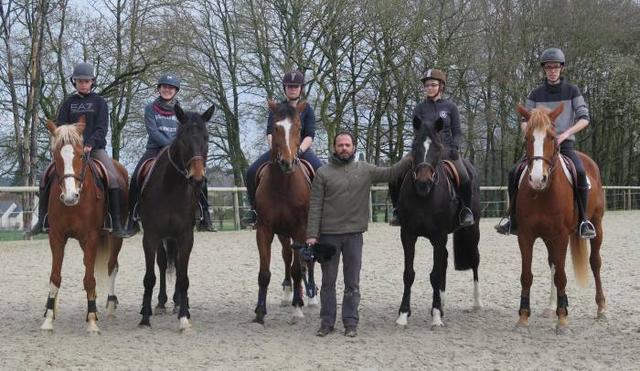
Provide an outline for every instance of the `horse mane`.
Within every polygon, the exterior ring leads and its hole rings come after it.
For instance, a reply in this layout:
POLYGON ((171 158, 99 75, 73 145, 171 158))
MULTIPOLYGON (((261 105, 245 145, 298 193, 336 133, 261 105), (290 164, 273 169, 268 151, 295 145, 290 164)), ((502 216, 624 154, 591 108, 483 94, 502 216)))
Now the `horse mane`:
POLYGON ((536 130, 540 130, 551 131, 555 133, 555 127, 549 116, 550 110, 545 107, 538 107, 530 111, 530 115, 526 129, 525 135, 530 135, 536 130))
POLYGON ((52 137, 52 148, 59 148, 66 144, 70 144, 74 146, 78 145, 81 146, 83 145, 83 138, 77 130, 76 125, 61 125, 56 128, 55 133, 52 137))

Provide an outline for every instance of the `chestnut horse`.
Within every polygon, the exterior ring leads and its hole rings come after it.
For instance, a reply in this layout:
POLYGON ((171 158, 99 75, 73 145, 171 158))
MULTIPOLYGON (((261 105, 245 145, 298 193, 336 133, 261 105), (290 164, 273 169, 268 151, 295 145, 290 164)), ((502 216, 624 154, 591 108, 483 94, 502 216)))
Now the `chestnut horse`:
MULTIPOLYGON (((559 335, 568 331, 568 302, 565 289, 567 281, 565 270, 565 263, 568 244, 570 247, 574 270, 578 284, 585 287, 587 279, 587 251, 586 240, 579 238, 577 228, 578 211, 574 196, 573 187, 563 170, 564 166, 561 159, 554 121, 562 113, 563 103, 552 111, 542 107, 534 109, 530 112, 519 104, 517 111, 528 121, 525 131, 526 160, 528 166, 523 175, 517 195, 516 206, 516 217, 519 222, 518 231, 518 239, 522 260, 521 285, 522 287, 518 326, 527 328, 530 313, 529 298, 533 278, 531 269, 533 245, 536 238, 541 238, 547 247, 549 264, 553 281, 550 301, 556 308, 557 321, 556 330, 559 335)), ((588 208, 585 212, 586 217, 595 225, 597 235, 591 242, 590 262, 596 285, 597 318, 603 317, 606 309, 605 298, 603 293, 600 275, 601 260, 600 249, 603 237, 602 219, 604 212, 604 196, 599 169, 595 162, 585 154, 579 153, 584 165, 591 188, 589 193, 588 208)))
POLYGON ((282 304, 292 304, 294 308, 293 319, 304 318, 301 308, 304 304, 302 297, 302 281, 304 268, 308 269, 307 293, 311 301, 317 301, 312 262, 304 267, 299 251, 292 249, 291 240, 296 244, 305 244, 306 228, 310 197, 310 184, 297 155, 300 143, 301 129, 300 114, 306 107, 307 102, 299 102, 295 108, 287 103, 277 103, 269 100, 268 106, 273 114, 274 130, 272 137, 271 162, 265 165, 263 170, 259 172, 259 182, 256 192, 257 229, 256 236, 260 261, 260 269, 258 277, 259 288, 258 301, 255 310, 256 316, 254 321, 263 325, 266 312, 266 301, 267 291, 271 276, 270 268, 271 246, 275 234, 277 234, 282 246, 282 255, 285 265, 285 278, 283 282, 285 297, 282 304), (291 282, 293 278, 293 298, 291 299, 291 282))
MULTIPOLYGON (((114 288, 118 265, 117 258, 122 245, 122 238, 117 237, 103 229, 107 210, 106 192, 98 187, 96 180, 100 175, 96 173, 97 167, 91 163, 92 159, 83 152, 83 132, 85 128, 85 119, 83 115, 77 124, 56 126, 52 121, 47 121, 47 127, 52 135, 52 148, 54 172, 53 179, 57 181, 59 188, 54 187, 50 192, 49 199, 40 202, 48 202, 49 242, 52 255, 52 268, 50 278, 50 286, 42 330, 52 331, 56 312, 58 292, 61 284, 61 271, 65 246, 68 238, 74 238, 78 240, 84 254, 85 274, 83 280, 88 302, 87 331, 91 333, 98 333, 96 299, 96 275, 100 281, 108 283, 107 316, 112 316, 117 303, 114 288)), ((126 170, 118 161, 112 160, 119 174, 118 180, 120 189, 127 195, 128 175, 126 170)), ((124 209, 122 216, 127 216, 124 209)))
POLYGON ((174 298, 179 321, 179 331, 191 329, 188 294, 189 283, 188 266, 194 238, 195 213, 198 206, 198 194, 205 176, 208 148, 208 132, 207 123, 211 118, 215 110, 215 104, 202 114, 184 111, 176 104, 175 113, 179 124, 176 137, 170 145, 158 155, 152 170, 143 184, 139 201, 140 217, 143 228, 143 242, 146 270, 143 282, 144 286, 140 327, 151 327, 150 320, 152 313, 151 300, 156 280, 154 267, 157 256, 161 279, 158 310, 162 311, 167 300, 165 284, 165 276, 167 265, 175 267, 176 278, 174 298))

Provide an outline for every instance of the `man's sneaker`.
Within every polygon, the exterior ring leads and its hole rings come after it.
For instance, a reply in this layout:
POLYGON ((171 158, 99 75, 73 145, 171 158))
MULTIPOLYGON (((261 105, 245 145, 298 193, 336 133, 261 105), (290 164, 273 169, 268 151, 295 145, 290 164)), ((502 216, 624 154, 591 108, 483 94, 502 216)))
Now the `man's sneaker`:
POLYGON ((474 219, 472 211, 467 207, 463 207, 460 212, 459 215, 459 225, 462 227, 468 227, 473 225, 474 223, 474 219))
POLYGON ((494 227, 498 233, 505 235, 517 235, 517 230, 516 226, 511 223, 510 219, 506 218, 504 224, 501 219, 501 221, 498 225, 494 226, 494 227))
POLYGON ((585 239, 592 239, 596 237, 596 233, 594 225, 590 222, 590 221, 586 220, 580 223, 579 228, 579 232, 580 238, 585 239))
POLYGON ((329 326, 322 325, 317 331, 316 334, 316 336, 320 337, 324 337, 333 332, 334 328, 329 326))
POLYGON ((344 335, 347 337, 351 337, 352 338, 357 336, 357 330, 356 326, 347 326, 346 328, 345 326, 345 331, 344 335))

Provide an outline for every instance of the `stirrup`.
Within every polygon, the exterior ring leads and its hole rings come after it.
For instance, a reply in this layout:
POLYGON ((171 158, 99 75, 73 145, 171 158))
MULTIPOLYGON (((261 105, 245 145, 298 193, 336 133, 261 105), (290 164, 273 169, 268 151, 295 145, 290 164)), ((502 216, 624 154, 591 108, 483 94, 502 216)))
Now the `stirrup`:
POLYGON ((470 208, 466 207, 464 207, 460 210, 458 218, 459 220, 459 225, 462 227, 467 227, 472 226, 475 222, 474 218, 473 213, 470 208))
POLYGON ((494 226, 494 228, 499 234, 506 235, 517 235, 517 229, 512 227, 512 223, 509 217, 503 217, 499 222, 498 224, 494 226))
POLYGON ((257 212, 253 209, 247 210, 242 220, 245 224, 252 226, 254 226, 257 222, 257 212))
POLYGON ((589 220, 585 220, 580 223, 579 228, 579 235, 581 239, 592 239, 596 237, 595 227, 593 225, 589 220))

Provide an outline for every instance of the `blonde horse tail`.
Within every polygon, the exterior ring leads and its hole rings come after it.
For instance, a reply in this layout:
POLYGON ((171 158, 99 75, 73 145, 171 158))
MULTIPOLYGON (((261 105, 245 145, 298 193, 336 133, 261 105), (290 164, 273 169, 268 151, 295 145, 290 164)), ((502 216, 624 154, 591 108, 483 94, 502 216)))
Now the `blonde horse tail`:
POLYGON ((577 232, 570 235, 570 247, 575 278, 580 287, 586 287, 588 279, 588 253, 587 240, 579 238, 577 232))
POLYGON ((94 268, 94 276, 96 280, 96 290, 98 298, 102 295, 106 297, 109 279, 108 266, 112 247, 112 237, 108 234, 104 234, 98 239, 95 263, 94 268))

